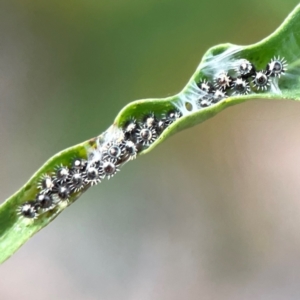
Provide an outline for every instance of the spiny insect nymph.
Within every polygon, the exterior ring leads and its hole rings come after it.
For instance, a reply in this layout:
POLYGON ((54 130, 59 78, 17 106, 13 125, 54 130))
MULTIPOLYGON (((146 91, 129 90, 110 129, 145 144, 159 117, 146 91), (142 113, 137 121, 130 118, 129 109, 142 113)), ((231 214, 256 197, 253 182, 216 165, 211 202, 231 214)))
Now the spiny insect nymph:
POLYGON ((234 92, 233 91, 234 96, 235 94, 240 95, 247 95, 250 91, 250 87, 248 82, 241 78, 236 78, 236 80, 234 80, 232 84, 232 88, 234 92))
POLYGON ((69 179, 69 187, 71 191, 77 192, 84 188, 85 184, 84 181, 83 176, 80 170, 75 170, 70 174, 69 179))
POLYGON ((109 178, 107 179, 109 179, 116 174, 117 170, 118 172, 119 170, 117 166, 113 161, 109 160, 105 161, 103 161, 101 167, 100 167, 103 174, 109 178))
POLYGON ((220 90, 215 90, 213 96, 212 102, 215 103, 219 102, 220 101, 225 98, 227 98, 226 92, 224 92, 220 90))
POLYGON ((167 113, 165 119, 166 124, 169 125, 171 124, 182 116, 182 114, 179 110, 175 109, 176 110, 172 110, 167 113))
POLYGON ((145 115, 145 117, 143 119, 143 123, 148 127, 155 127, 157 123, 157 120, 153 112, 150 113, 145 115))
POLYGON ((66 182, 68 178, 69 174, 69 170, 68 167, 61 165, 55 168, 55 174, 54 181, 59 183, 66 182))
POLYGON ((164 117, 160 119, 157 123, 157 124, 156 128, 159 134, 163 132, 166 128, 167 126, 166 117, 164 117))
POLYGON ((91 165, 93 166, 88 167, 86 171, 86 175, 85 179, 86 183, 91 185, 92 186, 98 184, 100 182, 101 182, 102 177, 103 177, 99 169, 95 165, 91 165))
POLYGON ((124 146, 126 153, 129 155, 130 159, 134 159, 136 157, 137 153, 137 149, 135 144, 131 141, 125 141, 124 146))
POLYGON ((36 204, 37 208, 38 208, 45 212, 46 211, 54 207, 53 203, 54 205, 53 199, 51 195, 43 194, 38 194, 36 198, 36 204))
POLYGON ((213 100, 213 96, 212 94, 209 94, 205 95, 198 100, 198 106, 201 107, 206 107, 210 106, 213 100))
POLYGON ((255 70, 253 65, 247 60, 246 59, 242 59, 238 66, 237 66, 235 70, 240 76, 245 78, 248 77, 249 77, 254 74, 255 70))
POLYGON ((61 201, 68 201, 70 196, 70 190, 67 186, 61 185, 56 188, 56 193, 54 194, 56 198, 56 199, 58 202, 61 201))
POLYGON ((131 117, 125 124, 123 128, 124 135, 126 139, 135 139, 135 134, 138 128, 138 126, 137 122, 135 118, 131 117))
POLYGON ((232 80, 230 76, 229 76, 227 72, 223 71, 222 70, 215 78, 215 86, 216 88, 224 91, 225 90, 230 87, 232 80))
POLYGON ((40 192, 46 193, 51 192, 54 187, 54 182, 50 175, 46 174, 44 174, 42 175, 37 187, 42 191, 40 192))
POLYGON ((261 89, 263 90, 267 90, 268 86, 270 85, 269 81, 269 77, 267 75, 265 71, 258 71, 253 77, 253 83, 255 87, 259 90, 261 89))
POLYGON ((34 201, 28 201, 24 203, 19 207, 18 212, 20 215, 26 218, 35 219, 37 216, 37 209, 36 202, 34 201))
POLYGON ((138 142, 142 144, 144 146, 148 146, 156 140, 157 136, 155 129, 151 127, 149 129, 144 123, 139 130, 137 132, 137 138, 138 142))
POLYGON ((115 160, 117 160, 123 155, 124 151, 124 147, 122 143, 107 143, 109 144, 105 145, 104 156, 104 158, 109 157, 115 160))
POLYGON ((199 90, 201 90, 206 93, 210 93, 213 89, 213 85, 205 79, 201 81, 196 85, 201 89, 199 90))
POLYGON ((73 164, 72 165, 73 169, 82 170, 84 170, 87 164, 87 161, 83 159, 77 158, 73 160, 73 164))
POLYGON ((274 57, 271 61, 267 66, 267 72, 270 76, 275 77, 279 77, 285 73, 287 69, 287 63, 285 59, 278 56, 278 58, 274 57))

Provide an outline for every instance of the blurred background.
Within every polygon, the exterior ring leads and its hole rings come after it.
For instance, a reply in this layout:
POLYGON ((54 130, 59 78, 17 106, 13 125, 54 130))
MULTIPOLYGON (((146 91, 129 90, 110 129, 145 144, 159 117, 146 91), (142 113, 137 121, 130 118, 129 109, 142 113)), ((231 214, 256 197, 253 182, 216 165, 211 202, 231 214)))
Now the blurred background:
MULTIPOLYGON (((0 267, 0 300, 67 299, 107 300, 122 299, 138 300, 259 299, 300 299, 300 133, 300 104, 292 101, 267 101, 259 100, 232 107, 202 124, 174 136, 150 153, 125 166, 117 176, 91 189, 47 227, 31 239, 11 258, 0 267)), ((59 151, 99 134, 109 126, 120 109, 130 101, 142 98, 169 96, 181 90, 195 70, 203 54, 209 47, 221 43, 250 44, 260 40, 275 30, 299 1, 293 0, 254 0, 250 1, 188 0, 97 0, 0 0, 0 196, 1 202, 21 187, 46 160, 59 151)))

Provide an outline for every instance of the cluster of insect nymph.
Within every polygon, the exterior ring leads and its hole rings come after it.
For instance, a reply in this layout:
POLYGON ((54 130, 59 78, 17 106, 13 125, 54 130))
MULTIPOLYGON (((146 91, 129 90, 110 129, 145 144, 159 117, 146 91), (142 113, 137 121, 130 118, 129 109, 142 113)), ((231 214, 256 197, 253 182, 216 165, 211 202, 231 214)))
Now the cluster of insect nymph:
MULTIPOLYGON (((35 219, 45 212, 50 211, 61 204, 68 204, 71 197, 82 192, 88 188, 99 183, 105 178, 112 178, 123 164, 135 158, 139 152, 149 147, 161 134, 166 128, 178 119, 185 115, 186 111, 179 108, 179 106, 174 106, 174 108, 159 116, 152 112, 145 115, 139 118, 129 118, 119 130, 112 126, 113 130, 109 130, 98 138, 96 147, 86 155, 86 158, 76 157, 67 165, 61 164, 57 166, 50 172, 41 176, 37 184, 37 194, 34 200, 30 200, 22 204, 18 209, 18 214, 27 219, 35 219)), ((232 69, 217 72, 210 81, 205 78, 201 79, 197 84, 200 94, 193 99, 196 103, 196 110, 204 108, 217 103, 229 96, 242 95, 246 95, 251 93, 265 91, 281 77, 287 71, 287 63, 284 58, 274 57, 267 65, 264 70, 256 70, 255 66, 249 61, 245 59, 236 60, 232 69)))
POLYGON ((149 113, 145 115, 139 120, 131 118, 125 122, 123 128, 112 134, 108 132, 107 137, 98 139, 97 147, 90 152, 85 159, 77 157, 72 160, 69 165, 58 165, 49 173, 42 175, 37 184, 37 188, 38 192, 34 200, 27 201, 18 207, 17 213, 21 216, 27 219, 35 219, 44 213, 52 210, 59 205, 66 205, 72 196, 83 191, 88 188, 99 183, 105 178, 112 178, 123 164, 135 158, 139 152, 149 147, 161 134, 166 128, 182 116, 182 113, 175 107, 159 117, 153 113, 149 113))
POLYGON ((257 70, 252 62, 246 59, 241 59, 236 63, 232 64, 233 68, 232 70, 224 71, 220 71, 214 76, 212 80, 202 79, 197 83, 198 88, 204 93, 196 102, 198 109, 210 106, 221 101, 229 96, 244 95, 268 90, 272 84, 276 84, 281 75, 284 75, 287 69, 287 63, 284 58, 274 57, 267 65, 264 70, 257 70))

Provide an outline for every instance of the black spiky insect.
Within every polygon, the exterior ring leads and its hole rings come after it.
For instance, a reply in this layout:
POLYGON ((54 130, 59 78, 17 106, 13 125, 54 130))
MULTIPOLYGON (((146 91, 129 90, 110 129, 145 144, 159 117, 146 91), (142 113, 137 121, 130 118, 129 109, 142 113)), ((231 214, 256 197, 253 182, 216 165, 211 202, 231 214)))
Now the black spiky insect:
POLYGON ((266 70, 267 70, 267 74, 272 77, 276 77, 280 78, 281 75, 284 75, 287 69, 287 63, 285 59, 278 56, 277 58, 275 57, 272 59, 270 63, 268 63, 266 70))
POLYGON ((148 127, 154 127, 152 128, 156 127, 157 123, 158 122, 156 117, 154 113, 153 112, 146 114, 142 119, 142 123, 143 123, 148 127))
POLYGON ((215 78, 214 80, 214 84, 215 88, 220 90, 225 91, 226 89, 230 88, 232 80, 231 76, 229 76, 227 72, 223 71, 221 71, 215 78))
POLYGON ((80 171, 79 169, 74 169, 70 174, 68 178, 68 185, 70 192, 76 192, 76 193, 83 189, 85 186, 84 176, 85 172, 80 171))
POLYGON ((157 138, 157 134, 156 130, 152 127, 148 127, 144 124, 142 124, 138 130, 137 133, 137 142, 141 144, 143 146, 148 146, 153 143, 156 139, 157 138))
POLYGON ((104 177, 104 174, 101 168, 101 167, 102 161, 99 168, 95 165, 94 164, 87 167, 85 174, 85 180, 86 184, 90 184, 91 186, 96 185, 101 182, 101 181, 104 177))
POLYGON ((18 214, 25 218, 33 219, 37 218, 38 214, 38 208, 36 204, 36 202, 31 200, 24 203, 18 208, 18 214))
POLYGON ((253 75, 253 81, 252 81, 254 85, 257 89, 258 90, 267 90, 270 85, 269 78, 265 71, 259 71, 254 74, 256 75, 253 75))
POLYGON ((54 200, 51 194, 38 194, 36 198, 36 207, 43 212, 45 212, 53 208, 55 204, 54 205, 54 200))
POLYGON ((233 91, 233 95, 246 95, 250 93, 250 87, 248 82, 242 78, 236 78, 233 82, 231 87, 233 91))
POLYGON ((124 154, 124 145, 121 141, 121 143, 113 142, 111 142, 104 145, 103 150, 103 157, 104 159, 108 158, 112 159, 116 161, 120 160, 121 158, 124 154))
POLYGON ((62 164, 58 166, 55 169, 54 182, 58 183, 62 183, 66 182, 69 176, 70 172, 68 167, 64 166, 62 164))
POLYGON ((132 141, 128 140, 129 141, 124 141, 124 144, 123 142, 125 152, 129 158, 129 159, 133 160, 132 159, 136 158, 137 152, 138 151, 136 145, 132 141))
POLYGON ((109 179, 115 175, 117 171, 119 171, 118 165, 113 161, 109 159, 101 162, 100 169, 101 174, 109 179))
POLYGON ((46 174, 43 174, 40 179, 37 185, 38 189, 42 192, 40 193, 48 193, 52 191, 55 185, 55 183, 53 179, 50 175, 46 174))
POLYGON ((156 128, 158 134, 161 134, 166 128, 168 126, 166 121, 166 117, 162 117, 162 118, 158 120, 156 128))
POLYGON ((199 89, 206 93, 211 93, 213 89, 213 84, 209 82, 205 79, 201 80, 198 84, 197 82, 197 86, 199 87, 199 89))
POLYGON ((182 117, 182 113, 179 110, 175 109, 174 110, 170 110, 170 111, 166 113, 165 118, 165 123, 168 125, 172 124, 174 122, 178 119, 182 117))
POLYGON ((128 121, 127 120, 124 126, 123 125, 123 130, 125 139, 128 139, 135 140, 136 138, 135 134, 139 127, 137 122, 135 118, 131 117, 128 121))
POLYGON ((70 188, 66 185, 60 185, 56 186, 56 187, 53 195, 55 202, 68 202, 71 192, 70 188))
POLYGON ((255 68, 253 64, 249 61, 245 59, 242 59, 236 67, 235 70, 238 74, 239 76, 243 78, 247 78, 253 76, 255 73, 255 68))
POLYGON ((84 171, 87 165, 87 161, 85 159, 79 158, 75 158, 73 161, 72 165, 72 169, 75 170, 77 170, 84 171))
POLYGON ((227 96, 227 95, 225 91, 217 90, 215 90, 212 97, 212 103, 216 103, 228 97, 227 96))
POLYGON ((197 104, 198 102, 198 107, 200 108, 207 107, 211 105, 213 100, 213 94, 209 94, 202 96, 199 100, 198 98, 197 104))

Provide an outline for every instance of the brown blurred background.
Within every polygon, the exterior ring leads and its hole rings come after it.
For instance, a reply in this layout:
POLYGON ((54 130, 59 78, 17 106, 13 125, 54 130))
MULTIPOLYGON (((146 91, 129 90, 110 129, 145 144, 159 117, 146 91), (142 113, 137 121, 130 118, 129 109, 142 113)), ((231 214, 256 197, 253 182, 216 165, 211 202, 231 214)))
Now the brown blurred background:
MULTIPOLYGON (((200 125, 176 135, 150 153, 125 166, 116 177, 90 190, 46 228, 36 235, 0 268, 0 300, 52 299, 125 300, 272 299, 300 299, 300 104, 292 101, 263 101, 259 100, 233 107, 200 125)), ((50 156, 63 149, 97 135, 109 126, 120 109, 130 101, 141 98, 162 97, 176 93, 186 84, 207 48, 220 43, 251 44, 270 34, 297 4, 297 0, 233 1, 207 0, 106 0, 0 0, 0 196, 1 202, 17 190, 50 156)))

